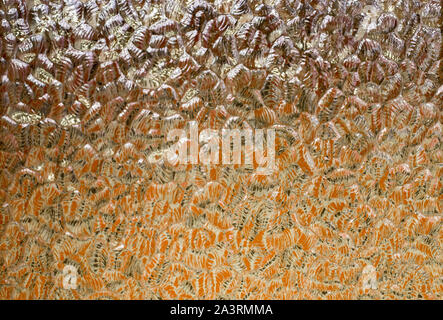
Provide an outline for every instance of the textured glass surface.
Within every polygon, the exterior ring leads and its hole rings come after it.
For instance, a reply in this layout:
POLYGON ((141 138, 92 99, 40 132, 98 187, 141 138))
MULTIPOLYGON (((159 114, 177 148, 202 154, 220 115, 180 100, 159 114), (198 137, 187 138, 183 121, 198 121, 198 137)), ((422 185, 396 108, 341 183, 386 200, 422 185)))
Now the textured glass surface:
POLYGON ((443 93, 441 74, 441 10, 440 1, 353 1, 151 0, 0 0, 0 299, 443 299, 443 185, 443 149, 442 145, 443 93))

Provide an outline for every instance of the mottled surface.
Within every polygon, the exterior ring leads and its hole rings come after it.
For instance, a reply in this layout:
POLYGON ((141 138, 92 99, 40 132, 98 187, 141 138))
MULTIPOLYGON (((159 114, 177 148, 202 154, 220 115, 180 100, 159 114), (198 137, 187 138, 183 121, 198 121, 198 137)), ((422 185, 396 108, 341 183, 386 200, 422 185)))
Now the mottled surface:
POLYGON ((270 1, 226 0, 204 1, 84 0, 0 0, 0 299, 17 299, 442 299, 443 291, 443 190, 442 186, 443 164, 442 132, 443 90, 441 76, 441 9, 439 1, 270 1), (253 165, 180 165, 162 160, 162 153, 172 144, 165 139, 172 128, 183 128, 193 119, 201 128, 275 129, 276 133, 276 164, 270 175, 264 175, 253 165))

